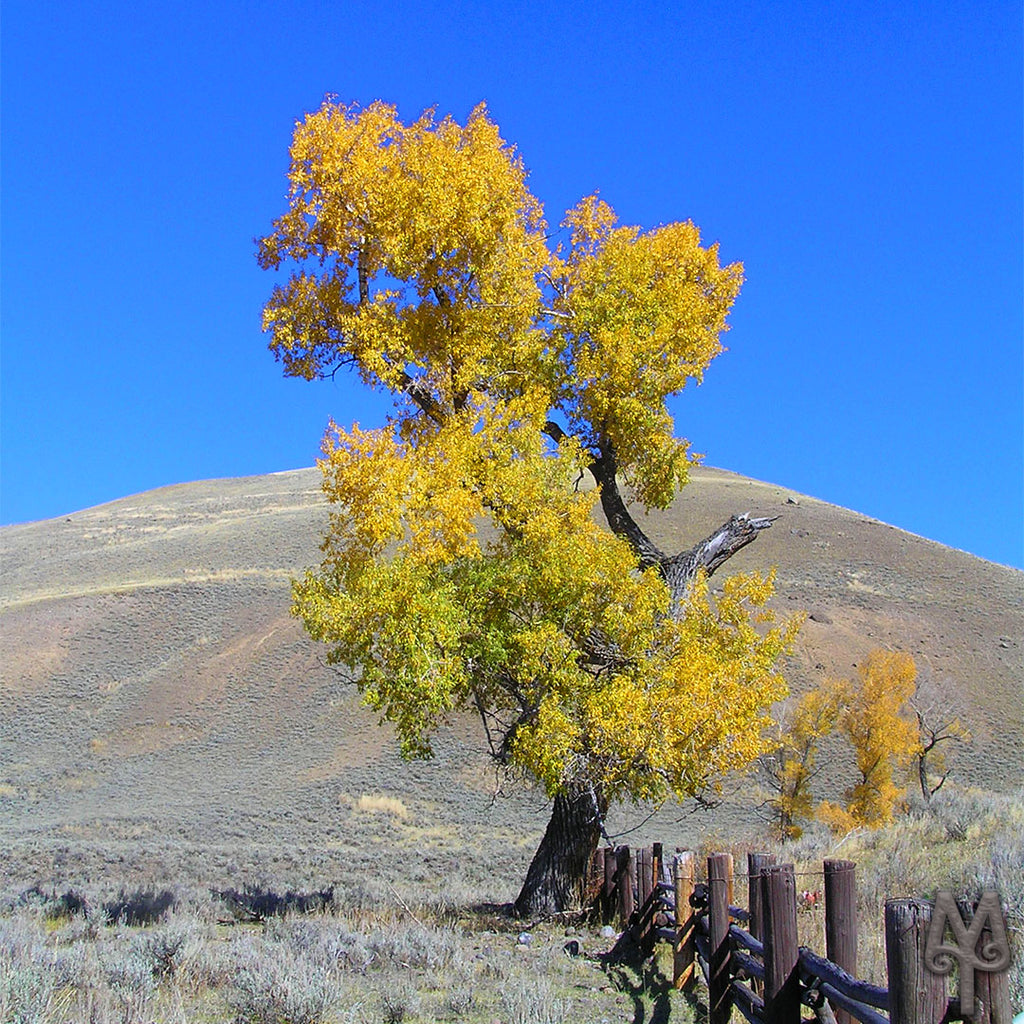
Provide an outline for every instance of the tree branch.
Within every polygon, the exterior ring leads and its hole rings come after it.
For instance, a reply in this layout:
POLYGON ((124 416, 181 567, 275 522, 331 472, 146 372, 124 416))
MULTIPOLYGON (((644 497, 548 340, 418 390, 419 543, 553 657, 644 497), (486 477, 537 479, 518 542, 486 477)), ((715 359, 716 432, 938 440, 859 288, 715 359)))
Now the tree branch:
POLYGON ((365 244, 365 238, 360 239, 360 247, 357 262, 357 271, 359 295, 359 304, 361 307, 366 305, 369 300, 369 290, 368 273, 366 265, 365 244))
MULTIPOLYGON (((737 552, 757 538, 761 531, 769 528, 778 517, 751 517, 749 513, 733 516, 724 524, 690 550, 671 556, 662 551, 646 534, 631 514, 620 492, 617 479, 617 460, 611 443, 606 441, 599 456, 593 459, 588 467, 599 489, 601 505, 610 528, 615 534, 628 542, 638 558, 642 568, 657 566, 669 586, 675 605, 681 603, 698 571, 703 570, 709 577, 737 552)), ((559 444, 567 437, 566 433, 556 422, 548 421, 543 428, 545 433, 559 444)))
POLYGON ((422 383, 416 380, 403 371, 400 378, 401 389, 411 398, 430 419, 439 424, 444 423, 444 416, 442 410, 429 391, 422 383))
POLYGON ((609 525, 613 532, 627 541, 638 556, 642 569, 655 565, 663 568, 669 559, 643 531, 628 510, 619 490, 616 477, 617 463, 610 441, 602 450, 600 456, 593 460, 589 468, 599 488, 602 508, 609 525))
POLYGON ((679 554, 668 560, 662 569, 677 601, 701 569, 710 576, 734 554, 756 539, 760 532, 769 528, 778 517, 764 518, 755 518, 746 513, 731 518, 724 524, 690 550, 679 554))
POLYGON ((545 434, 554 440, 559 445, 567 436, 564 430, 556 423, 551 420, 547 421, 542 429, 545 434))

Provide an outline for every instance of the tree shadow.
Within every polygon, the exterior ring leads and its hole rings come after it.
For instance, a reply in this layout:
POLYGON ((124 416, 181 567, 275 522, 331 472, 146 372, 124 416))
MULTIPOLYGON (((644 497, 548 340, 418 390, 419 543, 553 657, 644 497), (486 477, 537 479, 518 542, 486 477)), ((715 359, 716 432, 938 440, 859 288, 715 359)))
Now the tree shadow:
POLYGON ((514 903, 477 902, 467 905, 466 910, 481 919, 488 919, 526 929, 541 925, 583 926, 591 922, 593 916, 591 910, 574 910, 539 916, 521 914, 514 903))
MULTIPOLYGON (((669 1024, 671 1019, 673 986, 672 980, 660 968, 657 955, 653 955, 624 934, 613 950, 599 957, 603 971, 616 990, 630 997, 633 1004, 633 1024, 669 1024)), ((707 1009, 703 1002, 694 995, 680 995, 676 996, 677 1004, 681 998, 690 1006, 693 1021, 706 1019, 707 1009)))

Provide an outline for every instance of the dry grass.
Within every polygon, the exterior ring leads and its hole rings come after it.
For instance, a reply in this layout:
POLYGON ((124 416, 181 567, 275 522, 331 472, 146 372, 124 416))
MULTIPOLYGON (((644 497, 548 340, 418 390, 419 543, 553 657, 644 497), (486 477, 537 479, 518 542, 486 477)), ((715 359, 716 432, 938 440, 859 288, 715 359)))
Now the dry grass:
MULTIPOLYGON (((234 923, 228 908, 195 880, 197 861, 183 856, 174 867, 175 909, 147 928, 107 922, 100 909, 116 903, 114 892, 93 881, 63 900, 65 880, 46 878, 33 898, 8 888, 0 909, 0 1020, 63 1024, 141 1020, 219 1024, 425 1024, 429 1021, 503 1022, 600 1022, 702 1019, 702 994, 692 1003, 670 990, 668 946, 646 965, 612 963, 604 957, 615 938, 602 938, 596 926, 537 925, 521 940, 523 924, 479 905, 474 883, 457 855, 434 861, 446 884, 439 892, 412 862, 357 862, 328 911, 304 916, 290 913, 253 925, 234 923), (569 937, 581 945, 583 956, 566 955, 569 937), (381 882, 381 869, 389 867, 391 881, 381 882)), ((838 840, 814 828, 799 842, 774 848, 779 861, 795 863, 799 889, 821 889, 821 860, 839 856, 856 861, 859 905, 859 977, 884 985, 882 910, 886 897, 931 897, 941 887, 969 897, 994 887, 1002 896, 1015 955, 1009 979, 1015 1008, 1024 1004, 1024 798, 950 789, 926 805, 917 803, 891 827, 838 840)), ((800 942, 824 953, 821 903, 800 910, 800 942)), ((731 847, 739 867, 748 849, 764 845, 745 843, 731 847)), ((701 855, 725 849, 720 840, 710 839, 701 855)), ((745 903, 745 882, 737 881, 736 902, 745 903)), ((506 865, 505 888, 518 880, 506 865)))
MULTIPOLYGON (((216 907, 199 902, 148 928, 99 925, 90 918, 52 919, 41 906, 19 907, 0 919, 0 1020, 38 1024, 104 1024, 156 1020, 172 1024, 201 1020, 216 1024, 331 1024, 342 1022, 424 1024, 429 1021, 506 1022, 513 1024, 630 1021, 645 1004, 648 1015, 655 999, 676 1001, 679 1015, 688 1012, 661 975, 655 985, 634 972, 632 985, 618 986, 600 957, 607 944, 588 929, 572 933, 588 955, 568 957, 563 927, 536 927, 528 945, 519 941, 519 922, 438 907, 399 908, 392 905, 306 917, 286 917, 255 926, 226 928, 216 923, 216 907)), ((617 977, 629 978, 629 968, 619 967, 617 977)))
POLYGON ((397 798, 378 795, 372 795, 362 794, 356 802, 356 810, 373 813, 386 813, 403 820, 409 818, 409 812, 403 801, 397 798))
MULTIPOLYGON (((1024 1010, 1024 790, 1014 796, 951 787, 938 793, 928 805, 917 799, 892 825, 876 831, 860 830, 838 841, 825 830, 814 829, 799 841, 776 848, 780 862, 793 862, 798 873, 797 889, 821 889, 822 860, 836 856, 856 863, 858 902, 858 977, 884 986, 886 977, 883 920, 885 900, 904 897, 933 899, 939 890, 949 890, 957 897, 978 898, 984 889, 994 889, 1001 895, 1013 958, 1009 975, 1012 1005, 1024 1010)), ((801 913, 801 941, 823 954, 825 949, 823 906, 801 913)))

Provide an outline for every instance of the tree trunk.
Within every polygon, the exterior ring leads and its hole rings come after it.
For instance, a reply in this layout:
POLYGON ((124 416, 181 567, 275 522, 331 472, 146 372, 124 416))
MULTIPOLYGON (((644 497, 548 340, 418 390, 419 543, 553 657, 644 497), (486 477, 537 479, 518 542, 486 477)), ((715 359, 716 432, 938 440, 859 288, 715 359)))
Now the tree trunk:
MULTIPOLYGON (((639 560, 641 568, 657 566, 670 590, 674 615, 682 614, 692 582, 702 569, 709 577, 738 551, 755 540, 761 531, 770 528, 775 518, 753 517, 748 514, 735 515, 692 549, 673 555, 666 554, 646 535, 631 513, 619 489, 617 477, 618 465, 613 446, 607 440, 602 446, 600 456, 592 461, 589 468, 599 489, 602 508, 610 528, 616 535, 628 542, 639 560)), ((549 424, 549 435, 560 441, 564 434, 555 424, 549 424)))
POLYGON ((534 917, 584 908, 590 863, 601 837, 601 824, 607 809, 607 802, 599 792, 589 786, 556 795, 551 817, 544 835, 531 863, 521 891, 515 903, 516 913, 521 916, 534 917))
POLYGON ((923 750, 917 755, 918 767, 918 775, 923 798, 926 803, 930 802, 932 794, 930 788, 927 778, 926 761, 927 750, 923 750))

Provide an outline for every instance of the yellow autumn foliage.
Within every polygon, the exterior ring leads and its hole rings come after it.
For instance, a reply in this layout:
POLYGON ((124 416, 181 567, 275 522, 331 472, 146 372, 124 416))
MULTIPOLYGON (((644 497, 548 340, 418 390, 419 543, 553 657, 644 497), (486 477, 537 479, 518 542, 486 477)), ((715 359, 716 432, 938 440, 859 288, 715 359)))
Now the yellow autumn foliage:
POLYGON ((916 688, 916 667, 912 655, 878 649, 871 652, 860 667, 858 683, 848 685, 846 706, 839 720, 839 729, 853 747, 859 776, 857 783, 846 793, 846 807, 823 801, 817 815, 836 832, 845 832, 860 826, 876 828, 889 822, 906 794, 906 788, 896 781, 898 772, 908 766, 921 749, 921 734, 909 705, 916 688))
POLYGON ((540 203, 527 190, 525 167, 481 106, 461 125, 428 111, 408 126, 383 102, 361 109, 329 101, 295 126, 287 211, 259 244, 258 259, 268 269, 294 266, 265 306, 263 324, 287 373, 312 380, 348 367, 395 399, 394 415, 379 430, 330 424, 320 463, 332 509, 322 565, 294 584, 294 609, 312 636, 328 645, 330 661, 351 668, 369 705, 394 724, 405 755, 427 755, 432 731, 455 710, 472 709, 482 717, 496 756, 535 775, 551 793, 585 784, 612 798, 654 799, 695 794, 764 753, 769 707, 787 692, 777 666, 796 625, 776 622, 768 606, 773 578, 752 574, 726 579, 716 595, 698 573, 680 608, 658 567, 642 568, 634 547, 595 520, 596 493, 577 486, 599 453, 611 454, 642 509, 668 505, 694 460, 688 442, 676 438, 667 400, 701 377, 716 353, 743 276, 740 264, 720 265, 716 246, 702 247, 696 226, 679 222, 648 231, 618 225, 611 207, 593 195, 566 214, 563 244, 550 249, 540 203))
POLYGON ((812 817, 814 812, 811 784, 818 771, 816 764, 819 741, 833 731, 850 696, 850 688, 844 681, 826 680, 805 694, 781 717, 777 744, 762 761, 771 785, 771 795, 767 802, 772 821, 782 839, 797 839, 803 832, 797 822, 812 817))

